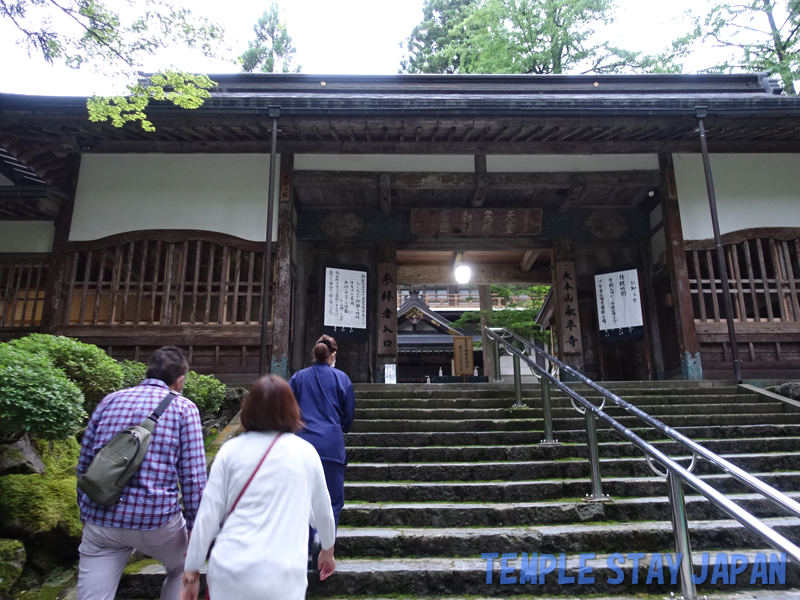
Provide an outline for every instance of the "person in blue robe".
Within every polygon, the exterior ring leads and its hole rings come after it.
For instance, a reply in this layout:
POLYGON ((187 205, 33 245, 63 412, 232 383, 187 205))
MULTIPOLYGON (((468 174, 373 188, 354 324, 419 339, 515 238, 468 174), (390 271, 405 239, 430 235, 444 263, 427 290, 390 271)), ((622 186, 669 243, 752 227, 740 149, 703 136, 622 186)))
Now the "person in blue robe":
POLYGON ((313 352, 315 364, 295 373, 289 382, 300 407, 305 428, 297 434, 313 445, 317 451, 322 462, 335 520, 338 527, 339 516, 344 504, 344 481, 346 461, 344 434, 349 431, 354 419, 355 397, 352 383, 346 374, 334 368, 338 346, 332 337, 324 335, 317 340, 313 352))

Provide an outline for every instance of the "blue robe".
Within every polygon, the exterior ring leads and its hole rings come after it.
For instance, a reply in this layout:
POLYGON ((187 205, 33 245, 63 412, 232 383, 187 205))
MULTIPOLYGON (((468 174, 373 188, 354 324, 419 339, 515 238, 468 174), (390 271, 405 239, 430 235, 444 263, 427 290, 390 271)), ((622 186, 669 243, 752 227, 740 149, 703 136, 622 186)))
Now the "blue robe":
POLYGON ((326 362, 319 362, 294 374, 289 382, 300 407, 305 427, 298 435, 314 446, 323 462, 332 462, 347 465, 344 437, 351 427, 354 417, 354 409, 355 403, 353 386, 347 374, 329 366, 326 362))

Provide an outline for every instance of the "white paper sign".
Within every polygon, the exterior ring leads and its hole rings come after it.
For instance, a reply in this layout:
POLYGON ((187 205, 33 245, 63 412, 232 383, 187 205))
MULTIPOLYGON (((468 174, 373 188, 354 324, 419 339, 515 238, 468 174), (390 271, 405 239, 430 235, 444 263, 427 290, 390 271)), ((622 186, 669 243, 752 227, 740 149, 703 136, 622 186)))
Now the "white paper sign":
POLYGON ((385 364, 385 384, 397 384, 397 364, 385 364))
POLYGON ((324 326, 337 328, 366 329, 367 325, 367 272, 335 268, 326 268, 325 285, 324 326))
POLYGON ((601 331, 630 328, 643 326, 641 299, 637 271, 634 269, 595 276, 595 282, 598 312, 598 320, 601 331))

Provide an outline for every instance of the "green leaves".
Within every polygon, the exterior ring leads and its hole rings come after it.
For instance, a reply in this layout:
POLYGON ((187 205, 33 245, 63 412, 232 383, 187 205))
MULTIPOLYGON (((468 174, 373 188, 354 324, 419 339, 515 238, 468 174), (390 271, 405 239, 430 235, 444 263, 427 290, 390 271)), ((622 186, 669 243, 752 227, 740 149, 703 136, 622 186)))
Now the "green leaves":
POLYGON ((146 118, 145 110, 151 100, 163 100, 185 108, 197 108, 208 95, 207 90, 215 85, 206 76, 188 74, 176 69, 164 70, 144 82, 140 81, 138 72, 146 58, 154 56, 173 44, 195 50, 206 57, 217 56, 222 47, 223 31, 221 27, 183 7, 166 0, 128 0, 119 12, 100 0, 0 0, 0 16, 11 22, 19 32, 21 41, 31 54, 39 54, 47 62, 59 61, 74 69, 87 67, 108 77, 127 79, 129 95, 91 98, 87 104, 92 121, 109 121, 116 127, 138 122, 145 130, 152 131, 154 125, 146 118))
POLYGON ((239 58, 244 72, 259 72, 270 73, 277 72, 288 73, 292 72, 299 73, 302 66, 294 64, 294 57, 296 50, 288 33, 286 22, 280 20, 280 12, 277 2, 273 1, 269 8, 258 20, 253 29, 256 35, 256 40, 248 42, 249 48, 239 58))
MULTIPOLYGON (((218 411, 225 396, 225 385, 212 376, 198 374, 191 370, 187 375, 184 387, 181 394, 196 404, 201 411, 214 412, 218 411)), ((123 378, 119 389, 125 389, 139 385, 145 379, 147 367, 144 363, 126 360, 120 363, 123 373, 123 378)))

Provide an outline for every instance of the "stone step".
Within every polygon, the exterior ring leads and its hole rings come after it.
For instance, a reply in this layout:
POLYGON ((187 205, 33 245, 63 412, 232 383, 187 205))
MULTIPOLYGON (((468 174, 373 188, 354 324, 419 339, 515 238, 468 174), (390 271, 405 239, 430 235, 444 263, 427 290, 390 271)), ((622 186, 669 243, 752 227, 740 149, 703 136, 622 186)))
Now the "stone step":
MULTIPOLYGON (((543 554, 598 552, 609 553, 634 549, 638 552, 659 552, 674 548, 672 524, 667 521, 648 521, 635 523, 546 525, 534 527, 484 527, 472 528, 458 527, 436 528, 364 528, 342 527, 338 529, 335 551, 337 558, 375 557, 435 557, 440 556, 467 557, 504 549, 543 554)), ((724 548, 760 548, 765 544, 762 539, 734 520, 690 520, 689 529, 692 552, 724 548)), ((762 519, 763 523, 789 539, 796 539, 800 533, 800 519, 785 517, 762 519)))
MULTIPOLYGON (((588 458, 588 448, 586 444, 565 444, 552 446, 536 445, 527 445, 420 447, 351 447, 346 451, 349 463, 379 462, 396 463, 453 462, 494 461, 530 461, 555 460, 569 458, 588 458)), ((752 438, 702 441, 701 445, 714 453, 755 453, 796 452, 800 451, 800 439, 788 437, 777 437, 773 438, 752 438)), ((607 442, 598 444, 600 456, 604 458, 625 457, 641 457, 643 452, 629 442, 607 442)), ((652 442, 653 446, 668 455, 686 453, 680 443, 669 441, 652 442)))
MULTIPOLYGON (((453 594, 500 596, 553 594, 561 596, 580 597, 598 594, 616 595, 625 593, 656 594, 680 593, 679 583, 672 583, 665 563, 662 572, 665 576, 661 584, 654 575, 648 582, 651 554, 638 562, 636 584, 633 577, 633 559, 620 560, 621 581, 615 584, 617 574, 608 555, 598 554, 593 558, 585 559, 583 574, 594 578, 593 583, 577 584, 582 559, 575 555, 566 555, 563 569, 557 569, 543 577, 541 584, 519 583, 520 559, 509 559, 506 566, 510 568, 506 575, 514 584, 500 585, 500 560, 493 560, 491 583, 487 583, 487 560, 476 558, 452 559, 448 558, 404 559, 354 559, 337 561, 337 574, 323 582, 311 578, 307 598, 330 597, 354 598, 363 595, 389 594, 410 596, 453 594), (560 583, 558 574, 560 570, 564 579, 560 583)), ((693 569, 695 573, 701 573, 703 561, 708 565, 705 581, 697 586, 699 591, 707 593, 712 590, 731 591, 731 586, 723 583, 718 577, 712 585, 711 577, 718 553, 693 553, 693 569)), ((737 590, 749 586, 759 550, 732 550, 726 553, 726 561, 733 553, 742 554, 747 558, 748 565, 737 577, 737 590)), ((784 583, 769 583, 769 591, 800 587, 800 568, 790 563, 784 563, 785 573, 784 583)), ((772 563, 764 570, 775 569, 780 558, 775 551, 761 550, 765 561, 772 563)), ((513 554, 523 552, 524 548, 502 547, 486 551, 513 554)))
MULTIPOLYGON (((568 460, 560 461, 541 461, 438 463, 349 463, 346 472, 346 481, 518 481, 522 479, 571 479, 589 477, 589 464, 587 460, 568 460)), ((800 453, 757 453, 722 455, 727 460, 748 472, 800 471, 800 453)), ((600 460, 600 469, 602 477, 649 477, 652 473, 644 458, 613 458, 600 460)), ((719 472, 718 468, 702 459, 698 459, 694 473, 707 474, 719 472)), ((684 466, 688 466, 689 456, 672 457, 684 466)))
MULTIPOLYGON (((532 526, 610 521, 628 523, 640 521, 670 521, 669 503, 665 495, 649 498, 615 499, 610 502, 585 502, 581 500, 510 503, 473 503, 369 504, 347 503, 340 516, 340 526, 363 527, 495 527, 528 525, 532 526)), ((736 494, 728 497, 759 518, 778 517, 786 516, 786 512, 758 494, 736 494)), ((709 520, 730 518, 702 496, 686 496, 687 517, 691 520, 709 520)), ((798 498, 798 494, 793 492, 787 495, 798 498)))
MULTIPOLYGON (((534 407, 506 408, 358 408, 354 411, 356 420, 463 420, 491 419, 495 420, 520 418, 535 419, 543 419, 543 412, 541 408, 534 407)), ((684 415, 722 416, 744 414, 784 414, 784 407, 783 403, 731 403, 714 405, 696 404, 648 405, 637 406, 651 416, 659 418, 663 416, 684 415)), ((552 407, 551 412, 553 419, 563 419, 572 417, 578 414, 572 407, 552 407)), ((615 418, 623 417, 629 414, 625 409, 612 405, 607 405, 603 411, 615 418)))
MULTIPOLYGON (((412 446, 417 447, 479 445, 511 445, 539 443, 543 436, 541 429, 529 431, 402 432, 351 432, 345 436, 345 442, 348 448, 369 446, 374 447, 389 447, 412 446)), ((800 424, 775 423, 756 425, 751 424, 722 426, 718 425, 695 427, 676 427, 677 431, 694 440, 713 439, 769 437, 800 437, 800 424)), ((586 443, 585 428, 569 430, 558 430, 554 437, 565 443, 586 443)), ((638 436, 649 441, 664 439, 663 434, 651 428, 643 428, 639 425, 631 428, 638 436)), ((600 429, 598 433, 598 441, 603 442, 620 442, 621 438, 618 434, 608 429, 600 429)))
MULTIPOLYGON (((337 559, 336 574, 321 583, 317 574, 309 573, 307 598, 337 597, 379 600, 384 595, 396 598, 404 594, 416 599, 463 600, 466 594, 472 599, 514 596, 542 600, 547 596, 594 597, 603 594, 614 600, 632 600, 625 594, 635 594, 635 600, 654 594, 681 594, 677 577, 673 583, 665 556, 660 556, 664 568, 652 567, 653 575, 648 577, 653 555, 649 553, 638 561, 635 583, 633 578, 634 560, 629 554, 636 550, 623 550, 624 557, 598 553, 593 557, 567 554, 563 557, 551 556, 542 557, 545 568, 540 584, 527 581, 520 583, 520 555, 528 549, 505 546, 486 551, 515 555, 507 558, 505 576, 516 583, 501 584, 501 560, 491 560, 491 578, 487 579, 488 559, 468 558, 337 559), (578 584, 579 571, 595 582, 578 584), (563 560, 563 569, 548 570, 559 560, 563 560), (661 584, 658 578, 659 570, 663 576, 661 584), (564 580, 559 581, 559 570, 564 580)), ((726 552, 724 562, 729 565, 733 554, 744 555, 749 565, 737 576, 735 585, 725 584, 719 577, 713 578, 714 565, 718 560, 717 552, 695 552, 692 557, 693 571, 699 575, 705 570, 706 576, 697 587, 702 593, 725 592, 713 596, 714 600, 751 600, 759 597, 772 600, 796 598, 795 588, 800 587, 800 569, 791 563, 780 564, 781 559, 775 550, 763 549, 732 549, 726 552), (754 568, 766 561, 765 573, 784 571, 783 583, 776 577, 757 592, 741 592, 761 585, 760 568, 754 568)), ((117 593, 118 598, 154 599, 160 596, 165 570, 161 564, 151 564, 123 574, 117 593)), ((201 574, 201 589, 205 588, 205 568, 201 574)))
MULTIPOLYGON (((542 429, 542 419, 516 418, 518 419, 482 419, 444 420, 380 419, 355 421, 351 431, 364 433, 373 432, 409 432, 500 431, 537 431, 542 429)), ((687 415, 683 414, 665 415, 660 420, 672 427, 696 427, 765 424, 800 424, 800 413, 777 413, 771 414, 760 410, 750 414, 712 415, 687 415)), ((573 418, 553 418, 554 431, 583 429, 584 418, 573 412, 577 416, 573 418)), ((629 416, 614 417, 621 424, 630 428, 641 426, 641 422, 637 417, 629 416)), ((597 429, 608 429, 605 424, 598 420, 597 429)))
MULTIPOLYGON (((513 395, 509 397, 487 398, 438 398, 375 399, 371 398, 357 399, 356 403, 357 409, 386 408, 408 408, 431 409, 435 408, 458 409, 510 408, 516 401, 513 395)), ((623 399, 636 406, 647 405, 702 404, 713 405, 720 404, 724 405, 731 404, 758 403, 764 401, 761 396, 755 394, 717 395, 705 395, 625 395, 623 399)), ((554 408, 566 408, 571 406, 568 397, 552 395, 550 405, 554 408)), ((523 403, 532 408, 540 408, 542 401, 540 395, 522 398, 523 403)), ((597 405, 600 396, 584 396, 597 405)))
MULTIPOLYGON (((447 502, 469 502, 508 503, 540 501, 582 497, 591 489, 588 478, 567 480, 521 480, 506 482, 402 482, 345 482, 345 498, 347 502, 396 503, 447 502)), ((660 477, 621 478, 604 476, 602 480, 603 491, 613 498, 640 498, 666 495, 666 481, 660 477)), ((775 473, 752 473, 759 479, 781 491, 788 492, 800 490, 800 471, 775 473)), ((752 491, 728 475, 716 474, 699 476, 722 493, 746 493, 752 491)))

